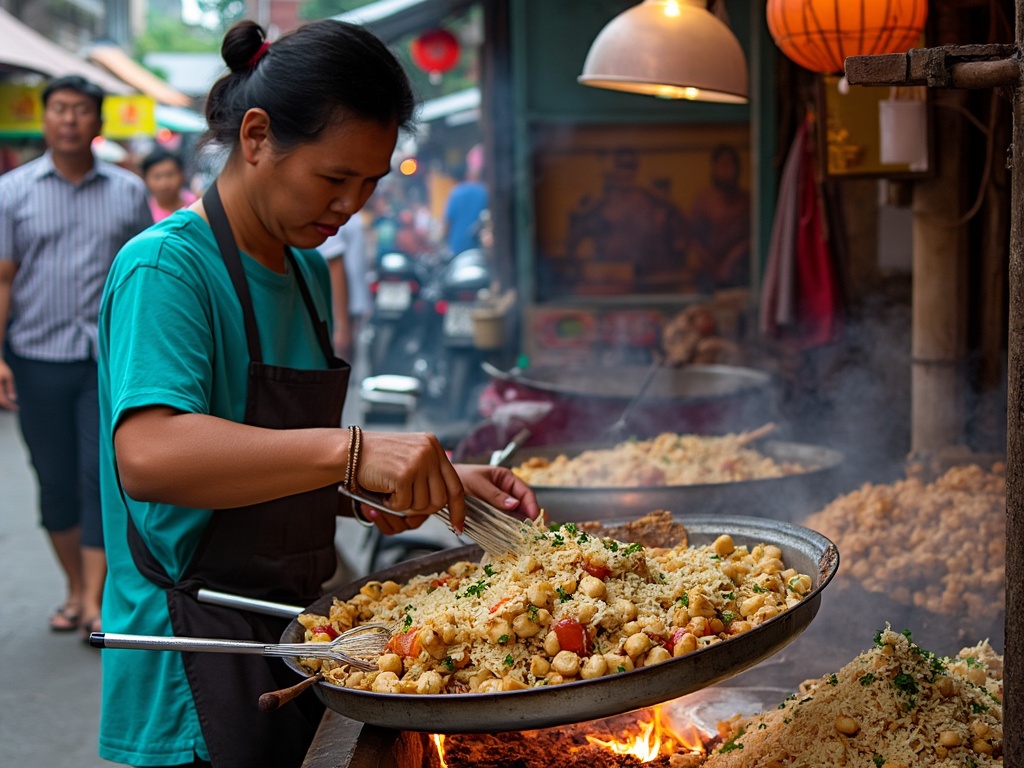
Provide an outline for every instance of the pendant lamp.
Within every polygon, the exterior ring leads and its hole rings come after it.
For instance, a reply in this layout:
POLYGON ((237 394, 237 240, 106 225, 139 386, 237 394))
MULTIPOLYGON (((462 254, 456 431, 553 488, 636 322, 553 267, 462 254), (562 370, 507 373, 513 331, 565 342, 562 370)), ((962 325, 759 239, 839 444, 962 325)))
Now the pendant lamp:
POLYGON ((767 0, 766 21, 771 35, 784 54, 802 67, 818 73, 837 74, 844 72, 846 58, 851 56, 902 53, 918 45, 926 23, 928 7, 926 0, 800 0, 767 0))
POLYGON ((616 17, 603 28, 591 46, 578 82, 591 86, 668 98, 745 104, 748 99, 748 76, 746 58, 742 48, 728 26, 707 10, 705 0, 645 0, 616 17))

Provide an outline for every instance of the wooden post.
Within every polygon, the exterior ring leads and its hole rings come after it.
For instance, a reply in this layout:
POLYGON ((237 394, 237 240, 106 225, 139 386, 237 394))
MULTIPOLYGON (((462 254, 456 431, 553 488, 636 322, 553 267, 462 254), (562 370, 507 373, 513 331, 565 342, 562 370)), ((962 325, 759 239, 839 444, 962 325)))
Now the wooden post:
MULTIPOLYGON (((1024 390, 1021 385, 1024 354, 1024 89, 1018 83, 1013 92, 1013 124, 1011 204, 1011 223, 1009 263, 1008 392, 1007 415, 1007 458, 1006 605, 1004 667, 1004 765, 1008 768, 1024 768, 1024 617, 1020 614, 1024 605, 1024 456, 1024 390)), ((1015 39, 1018 51, 1024 46, 1024 0, 1016 0, 1015 39)))
MULTIPOLYGON (((931 178, 915 183, 913 189, 913 228, 911 449, 919 453, 930 453, 963 442, 965 357, 967 342, 967 254, 966 225, 953 225, 963 215, 966 205, 964 120, 958 112, 948 109, 935 109, 933 123, 936 172, 931 178)), ((942 97, 963 106, 966 101, 965 91, 950 91, 942 97)))

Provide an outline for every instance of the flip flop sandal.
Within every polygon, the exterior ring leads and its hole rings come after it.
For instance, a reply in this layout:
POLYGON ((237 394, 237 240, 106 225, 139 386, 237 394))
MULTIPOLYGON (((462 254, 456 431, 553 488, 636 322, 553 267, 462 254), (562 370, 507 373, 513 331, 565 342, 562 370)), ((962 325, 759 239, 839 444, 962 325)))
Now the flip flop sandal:
POLYGON ((79 610, 64 605, 57 608, 51 617, 49 623, 50 630, 54 632, 73 632, 79 628, 81 615, 79 610))

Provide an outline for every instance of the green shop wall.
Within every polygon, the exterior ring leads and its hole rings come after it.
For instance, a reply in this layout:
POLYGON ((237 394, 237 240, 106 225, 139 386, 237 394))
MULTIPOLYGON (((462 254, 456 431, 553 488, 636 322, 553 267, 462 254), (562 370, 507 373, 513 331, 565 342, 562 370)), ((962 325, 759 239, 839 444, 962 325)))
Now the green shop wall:
POLYGON ((770 161, 774 152, 774 46, 766 29, 763 4, 735 0, 727 5, 731 26, 747 54, 751 97, 749 105, 726 105, 661 99, 582 86, 577 81, 591 43, 607 22, 636 3, 620 0, 511 0, 508 4, 510 106, 509 115, 510 187, 501 191, 510 196, 515 271, 521 300, 526 306, 544 298, 538 287, 537 246, 545 225, 544 212, 538 209, 537 162, 562 132, 599 132, 619 124, 625 130, 649 125, 651 133, 663 137, 675 126, 719 126, 725 135, 749 135, 746 176, 753 198, 752 235, 752 284, 756 289, 767 246, 773 212, 776 180, 770 161))

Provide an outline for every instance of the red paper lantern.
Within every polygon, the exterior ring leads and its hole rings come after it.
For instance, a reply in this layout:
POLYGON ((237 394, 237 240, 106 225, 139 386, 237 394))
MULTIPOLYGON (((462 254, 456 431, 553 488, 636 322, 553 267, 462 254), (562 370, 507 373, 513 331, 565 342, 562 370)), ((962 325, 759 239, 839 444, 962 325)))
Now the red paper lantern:
POLYGON ((788 58, 811 71, 822 73, 843 73, 846 57, 860 55, 876 55, 908 51, 919 43, 927 17, 927 0, 768 0, 766 10, 768 28, 777 45, 788 58))
POLYGON ((460 46, 456 37, 451 33, 442 29, 434 29, 421 35, 411 43, 411 54, 413 62, 422 69, 432 75, 443 73, 453 68, 458 61, 460 53, 460 46))

